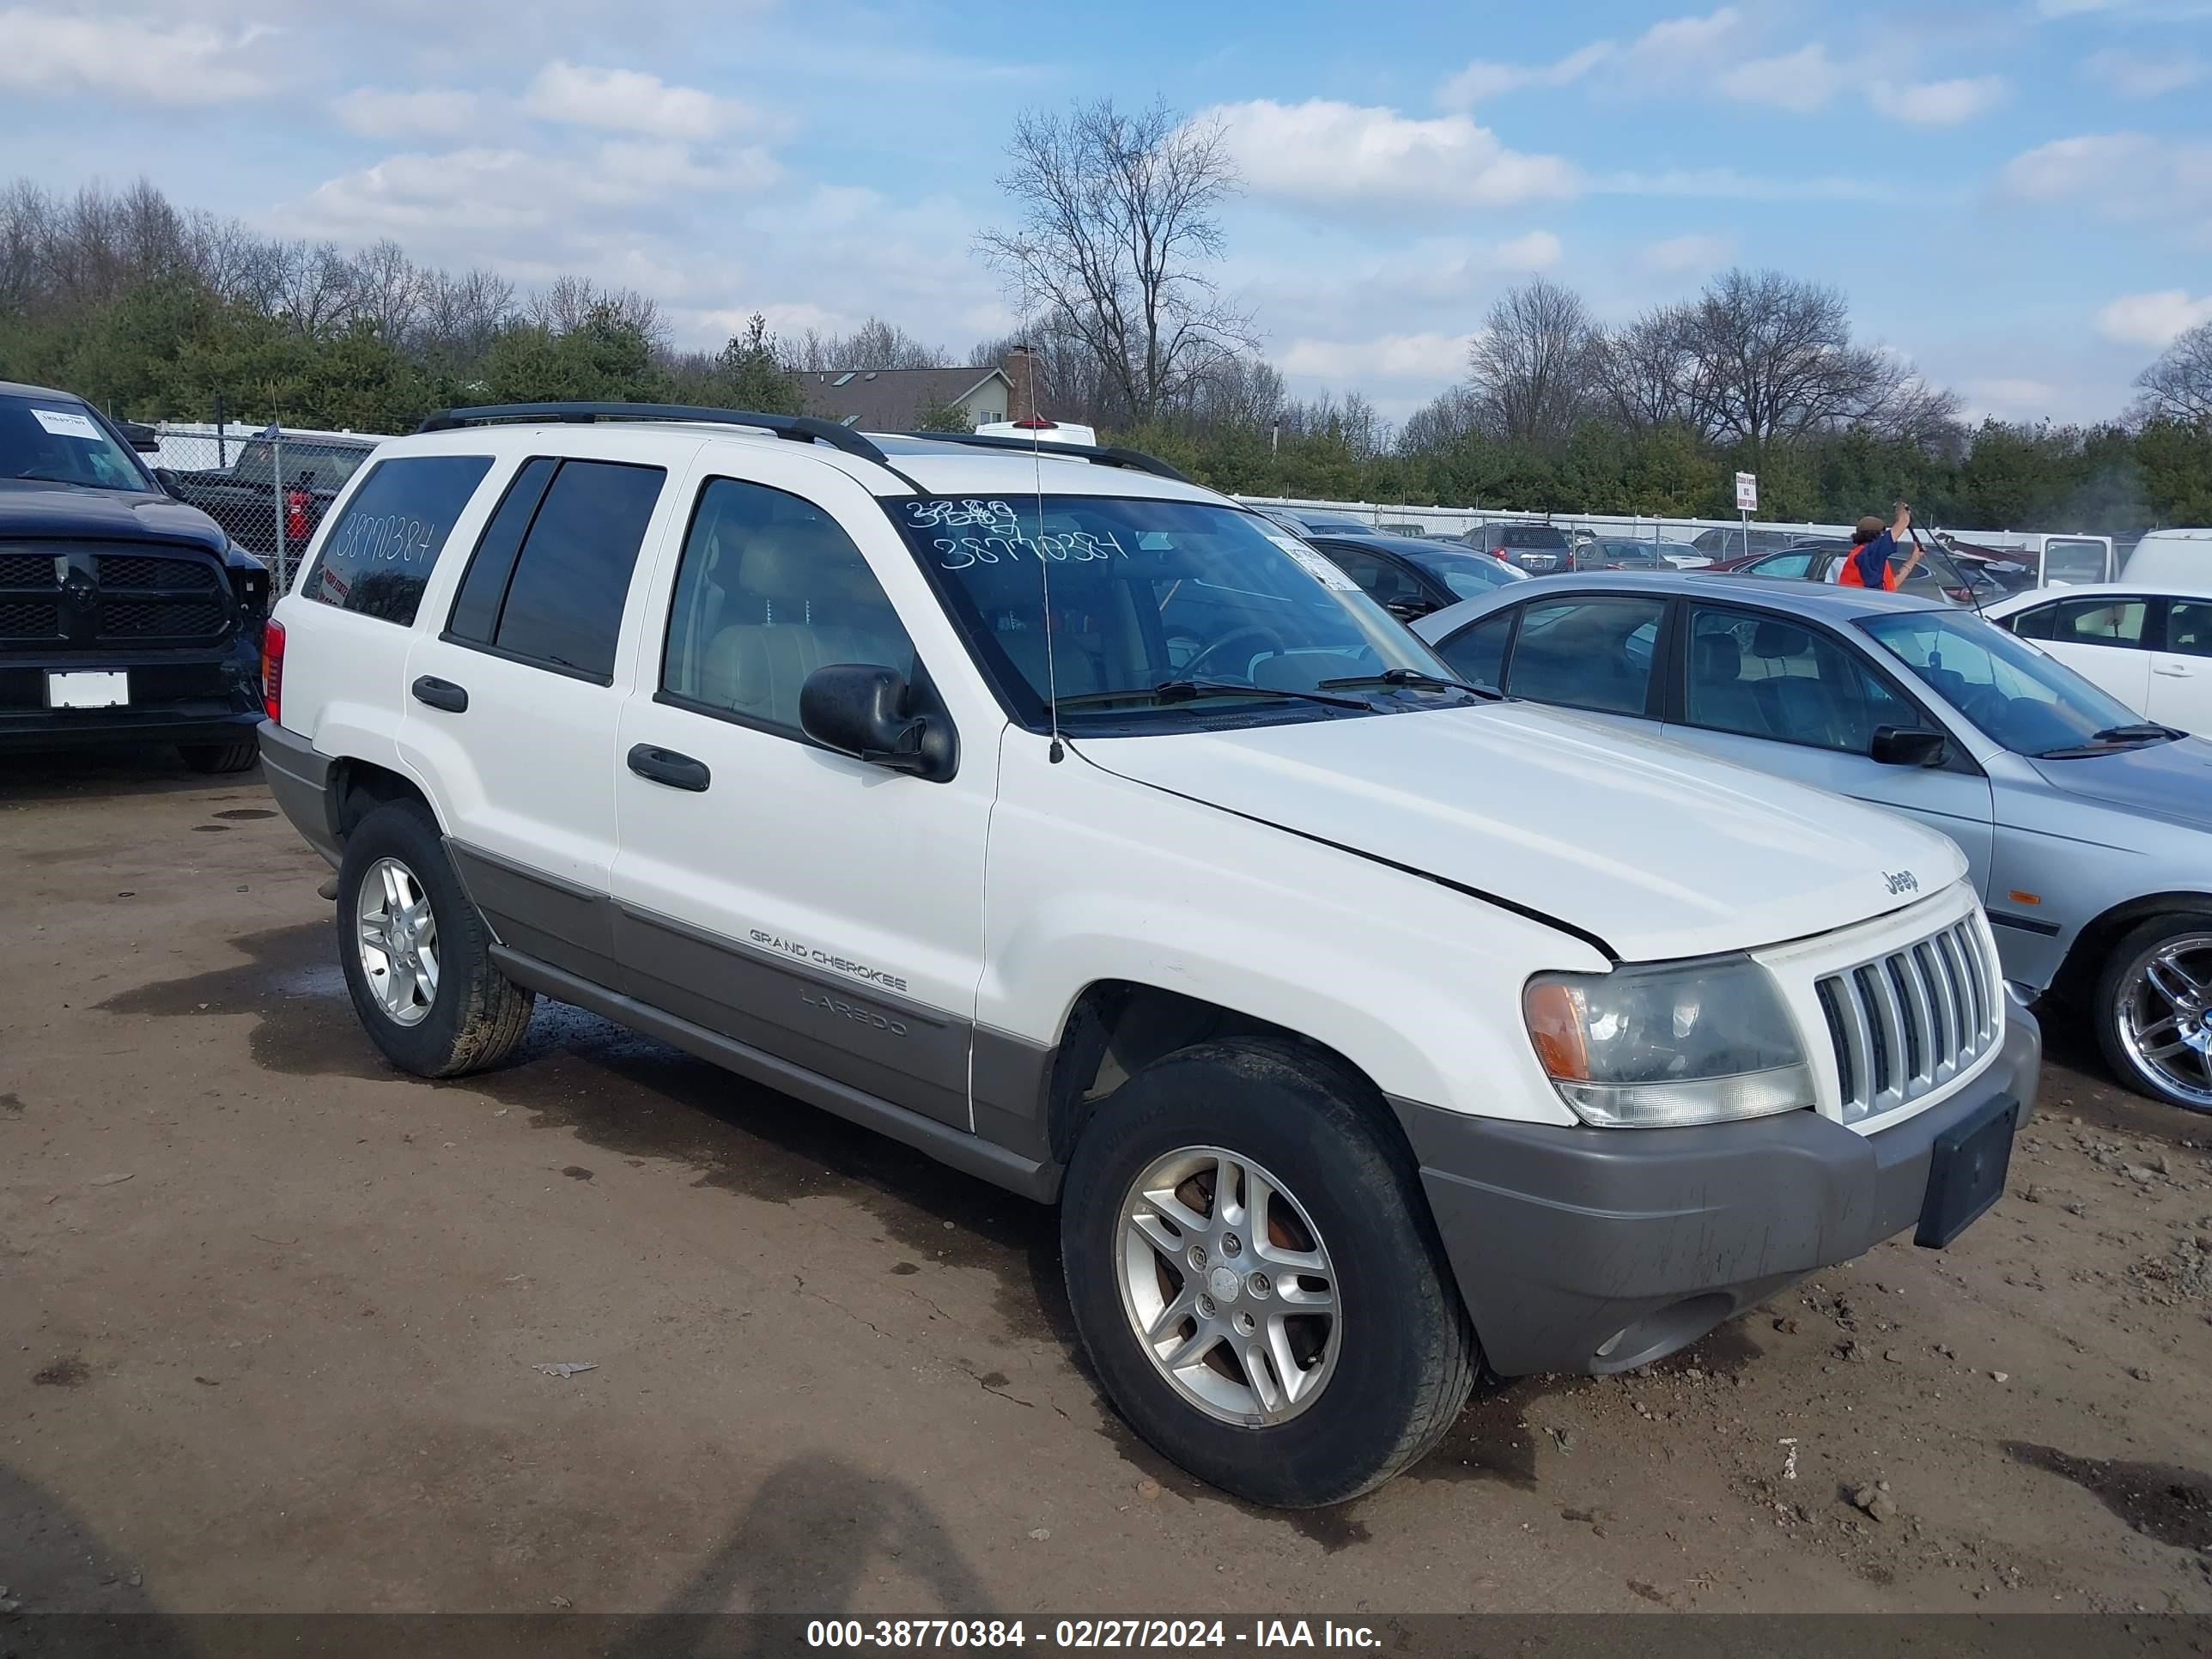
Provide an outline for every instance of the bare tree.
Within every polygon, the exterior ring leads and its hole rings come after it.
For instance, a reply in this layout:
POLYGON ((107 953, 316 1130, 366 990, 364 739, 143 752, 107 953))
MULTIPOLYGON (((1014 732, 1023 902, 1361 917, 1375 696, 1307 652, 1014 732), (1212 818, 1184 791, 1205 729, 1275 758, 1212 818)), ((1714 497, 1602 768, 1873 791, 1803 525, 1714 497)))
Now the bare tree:
POLYGON ((786 348, 793 367, 805 372, 832 372, 846 370, 924 368, 953 366, 945 350, 925 343, 893 325, 872 316, 850 335, 824 334, 811 328, 786 348))
POLYGON ((2138 405, 2140 412, 2153 416, 2165 416, 2185 422, 2212 423, 2212 321, 2188 330, 2172 341, 2134 383, 2144 394, 2138 405))
POLYGON ((657 346, 665 345, 669 331, 656 300, 627 288, 605 289, 586 277, 565 275, 533 296, 526 307, 529 319, 556 336, 569 333, 596 319, 609 319, 623 327, 635 330, 657 346))
POLYGON ((1218 125, 1183 125, 1162 102, 1136 114, 1124 113, 1109 99, 1081 106, 1068 116, 1032 111, 1018 116, 1008 152, 1012 167, 999 181, 1019 213, 1015 228, 981 232, 976 246, 1024 312, 1042 312, 1084 343, 1115 401, 1136 422, 1151 421, 1224 358, 1255 348, 1250 318, 1223 297, 1205 269, 1220 258, 1224 243, 1217 212, 1240 186, 1218 125))
POLYGON ((355 295, 350 264, 334 244, 297 240, 272 244, 273 267, 269 275, 274 302, 270 312, 286 319, 302 334, 320 337, 343 328, 352 316, 355 295))
POLYGON ((416 343, 427 362, 453 372, 480 362, 495 337, 515 316, 515 293, 513 284, 491 271, 476 268, 457 276, 442 270, 432 270, 426 278, 416 343))
POLYGON ((1690 348, 1691 312, 1687 306, 1672 305, 1656 308, 1633 322, 1603 337, 1593 363, 1595 384, 1611 417, 1624 427, 1639 430, 1690 417, 1698 362, 1690 348))
POLYGON ((385 341, 398 344, 410 340, 422 315, 428 286, 428 274, 414 264, 396 241, 385 238, 355 256, 350 265, 353 315, 369 322, 385 341))
POLYGON ((1686 313, 1686 349, 1694 365, 1688 385, 1692 416, 1711 435, 1745 441, 1755 456, 1771 442, 1860 422, 1923 428, 1956 412, 1949 394, 1924 386, 1907 362, 1879 348, 1853 343, 1846 301, 1838 289, 1777 272, 1734 270, 1714 280, 1686 313))
POLYGON ((1484 329, 1469 349, 1470 382, 1490 428, 1501 437, 1548 448, 1563 443, 1589 407, 1599 349, 1599 333, 1582 299, 1573 291, 1540 276, 1500 296, 1486 316, 1484 329))
POLYGON ((1468 386, 1456 386, 1448 389, 1407 418, 1398 435, 1399 453, 1410 455, 1437 453, 1451 449, 1483 428, 1485 411, 1480 397, 1468 386))

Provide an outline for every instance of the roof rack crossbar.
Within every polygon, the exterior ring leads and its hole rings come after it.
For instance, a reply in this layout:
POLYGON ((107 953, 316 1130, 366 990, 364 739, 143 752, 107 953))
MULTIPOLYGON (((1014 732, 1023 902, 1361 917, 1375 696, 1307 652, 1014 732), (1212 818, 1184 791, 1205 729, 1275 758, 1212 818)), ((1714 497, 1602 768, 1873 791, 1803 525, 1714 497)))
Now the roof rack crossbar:
POLYGON ((1128 468, 1179 483, 1194 483, 1194 480, 1165 461, 1142 452, 1121 447, 1083 445, 1047 441, 1036 442, 1018 437, 992 434, 931 431, 912 431, 891 434, 920 441, 936 441, 1024 453, 1030 453, 1082 459, 1097 465, 1128 468))
POLYGON ((561 401, 453 408, 426 418, 416 430, 427 433, 508 422, 586 423, 605 421, 675 421, 710 423, 757 428, 782 439, 801 442, 821 441, 840 450, 880 465, 888 465, 884 453, 861 433, 819 418, 710 407, 639 403, 561 401))

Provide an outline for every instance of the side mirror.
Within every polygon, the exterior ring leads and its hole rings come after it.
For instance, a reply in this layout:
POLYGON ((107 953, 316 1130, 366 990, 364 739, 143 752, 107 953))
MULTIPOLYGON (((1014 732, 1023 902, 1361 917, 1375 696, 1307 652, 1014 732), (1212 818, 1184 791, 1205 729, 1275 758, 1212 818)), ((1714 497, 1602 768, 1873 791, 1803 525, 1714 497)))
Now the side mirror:
POLYGON ((957 766, 957 750, 947 720, 913 711, 913 690, 896 670, 879 665, 838 663, 818 669, 809 676, 800 689, 799 715, 802 729, 818 743, 873 765, 933 781, 950 779, 957 766))
POLYGON ((1383 608, 1391 615, 1402 622, 1410 623, 1431 613, 1439 607, 1428 600, 1416 596, 1397 598, 1386 602, 1383 608))
POLYGON ((178 495, 180 483, 179 475, 172 468, 163 466, 153 468, 154 477, 166 492, 173 496, 178 495))
POLYGON ((1948 751, 1947 740, 1942 733, 1916 728, 1903 728, 1884 726, 1875 730, 1869 746, 1869 757, 1880 764, 1926 768, 1941 765, 1948 751))

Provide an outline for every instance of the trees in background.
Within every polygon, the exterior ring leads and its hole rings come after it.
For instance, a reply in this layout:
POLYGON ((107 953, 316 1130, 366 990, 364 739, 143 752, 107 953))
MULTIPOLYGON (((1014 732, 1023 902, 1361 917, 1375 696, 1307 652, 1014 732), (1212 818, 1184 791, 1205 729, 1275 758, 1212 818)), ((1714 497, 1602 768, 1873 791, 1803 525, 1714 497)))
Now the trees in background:
MULTIPOLYGON (((2153 524, 2212 523, 2212 325, 2181 336, 2140 378, 2143 398, 2128 421, 2083 427, 1958 421, 1956 402, 1893 354, 1855 338, 1840 295, 1776 273, 1729 272, 1696 296, 1607 330, 1570 289, 1540 278, 1492 307, 1456 385, 1394 428, 1358 393, 1299 399, 1249 343, 1249 324, 1206 284, 1218 238, 1213 212, 1233 185, 1211 137, 1183 129, 1158 110, 1124 118, 1107 106, 1030 132, 1093 217, 1135 238, 1129 254, 1101 252, 1104 302, 1121 319, 1081 319, 1080 305, 1042 304, 1007 337, 979 343, 963 361, 997 363, 1017 342, 1032 349, 1042 410, 1160 454, 1203 481, 1238 493, 1560 511, 1730 516, 1735 470, 1759 471, 1763 511, 1774 519, 1843 522, 1906 495, 1934 522, 1985 528, 2138 530, 2153 524), (1146 251, 1146 228, 1181 238, 1176 259, 1146 251)), ((528 295, 494 272, 422 267, 392 241, 351 254, 326 244, 263 237, 231 221, 178 210, 149 185, 58 196, 22 183, 0 189, 0 378, 68 386, 131 418, 209 418, 219 396, 236 420, 400 432, 447 404, 556 398, 662 401, 797 412, 801 372, 945 365, 949 354, 877 318, 845 334, 777 339, 758 313, 719 351, 678 351, 652 297, 568 276, 528 295)))

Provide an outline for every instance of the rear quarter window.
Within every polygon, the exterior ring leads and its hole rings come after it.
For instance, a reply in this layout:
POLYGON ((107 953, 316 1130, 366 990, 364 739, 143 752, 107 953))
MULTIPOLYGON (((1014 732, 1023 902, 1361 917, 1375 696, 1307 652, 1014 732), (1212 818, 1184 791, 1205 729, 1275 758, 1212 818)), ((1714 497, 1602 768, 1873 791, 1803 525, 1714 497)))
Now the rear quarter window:
POLYGON ((329 526, 318 554, 301 587, 303 598, 404 626, 414 622, 422 596, 456 520, 493 465, 489 456, 432 455, 392 458, 378 462, 329 526))

